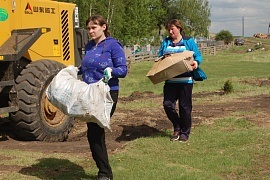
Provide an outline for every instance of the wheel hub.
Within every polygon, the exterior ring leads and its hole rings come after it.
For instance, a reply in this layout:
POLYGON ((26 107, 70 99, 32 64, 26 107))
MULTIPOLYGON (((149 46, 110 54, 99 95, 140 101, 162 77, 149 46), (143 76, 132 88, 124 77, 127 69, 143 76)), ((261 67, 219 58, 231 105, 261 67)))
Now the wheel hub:
POLYGON ((58 109, 52 104, 51 104, 47 98, 47 97, 45 93, 43 93, 42 102, 41 100, 42 104, 41 106, 44 113, 44 118, 47 124, 51 126, 55 126, 61 124, 63 120, 65 115, 58 109))

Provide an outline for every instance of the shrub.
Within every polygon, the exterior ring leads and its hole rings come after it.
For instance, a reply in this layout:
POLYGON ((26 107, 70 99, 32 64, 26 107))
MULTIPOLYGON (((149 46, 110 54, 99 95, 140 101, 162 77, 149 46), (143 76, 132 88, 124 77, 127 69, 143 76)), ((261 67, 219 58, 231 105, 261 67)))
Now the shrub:
POLYGON ((222 30, 216 35, 215 40, 219 41, 223 40, 221 41, 224 41, 225 44, 230 44, 228 43, 232 42, 233 38, 233 35, 227 30, 222 30))
POLYGON ((229 80, 227 80, 224 84, 223 89, 225 93, 232 93, 234 90, 232 82, 229 80))

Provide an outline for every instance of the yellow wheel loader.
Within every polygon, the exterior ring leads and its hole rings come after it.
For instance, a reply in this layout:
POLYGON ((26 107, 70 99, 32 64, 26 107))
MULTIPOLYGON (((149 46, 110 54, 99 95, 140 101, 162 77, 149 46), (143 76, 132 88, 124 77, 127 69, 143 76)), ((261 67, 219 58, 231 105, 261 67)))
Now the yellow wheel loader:
POLYGON ((78 9, 76 4, 70 3, 59 2, 55 0, 0 0, 0 115, 8 114, 6 117, 0 116, 0 126, 1 124, 1 119, 8 120, 12 126, 17 137, 22 140, 35 140, 53 142, 66 140, 71 129, 74 123, 74 119, 68 117, 50 103, 46 98, 45 91, 53 78, 61 69, 69 65, 79 66, 83 53, 84 47, 88 40, 87 31, 79 27, 78 9))

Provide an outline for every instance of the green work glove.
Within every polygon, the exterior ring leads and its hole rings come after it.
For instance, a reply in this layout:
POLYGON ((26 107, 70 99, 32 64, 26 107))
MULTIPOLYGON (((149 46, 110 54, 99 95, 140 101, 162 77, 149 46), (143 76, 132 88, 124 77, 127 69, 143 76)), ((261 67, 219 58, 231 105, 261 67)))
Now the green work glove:
POLYGON ((112 77, 111 73, 112 71, 113 70, 109 67, 108 67, 104 70, 103 81, 103 82, 107 84, 108 82, 112 77))

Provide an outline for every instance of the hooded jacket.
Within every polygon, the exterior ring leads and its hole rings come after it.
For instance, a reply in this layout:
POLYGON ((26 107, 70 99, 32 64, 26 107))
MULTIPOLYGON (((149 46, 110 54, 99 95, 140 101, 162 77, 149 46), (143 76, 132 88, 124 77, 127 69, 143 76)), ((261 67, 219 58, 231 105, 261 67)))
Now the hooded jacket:
POLYGON ((126 60, 124 50, 121 44, 115 39, 111 37, 107 37, 96 46, 95 42, 92 40, 86 45, 85 50, 85 55, 82 61, 81 66, 81 71, 83 80, 88 84, 95 83, 103 78, 104 70, 109 66, 112 70, 112 77, 107 84, 110 86, 110 90, 119 90, 119 79, 117 78, 122 78, 126 76, 127 72, 126 60))
MULTIPOLYGON (((187 50, 192 51, 194 52, 193 56, 194 58, 198 63, 199 66, 202 61, 202 56, 198 48, 198 47, 195 42, 192 38, 187 36, 183 36, 183 38, 182 36, 183 42, 187 50)), ((172 39, 169 37, 164 39, 161 45, 158 53, 158 57, 161 57, 164 53, 165 52, 167 47, 172 43, 172 39)))
MULTIPOLYGON (((198 65, 198 70, 202 70, 199 67, 203 59, 201 53, 198 48, 197 44, 195 43, 194 39, 188 36, 183 36, 182 39, 179 44, 183 44, 185 47, 184 49, 195 52, 194 53, 193 56, 195 61, 197 61, 198 65)), ((192 77, 194 76, 193 72, 187 72, 185 73, 184 73, 175 77, 176 78, 182 78, 182 80, 173 80, 175 81, 169 80, 164 81, 167 83, 185 83, 192 84, 193 82, 194 81, 190 78, 187 77, 192 77)), ((172 45, 172 41, 171 37, 166 37, 162 42, 158 53, 158 57, 159 57, 163 56, 166 52, 167 47, 170 45, 172 45)), ((198 71, 197 70, 193 70, 196 71, 198 71)), ((176 53, 175 51, 174 53, 176 53)))

